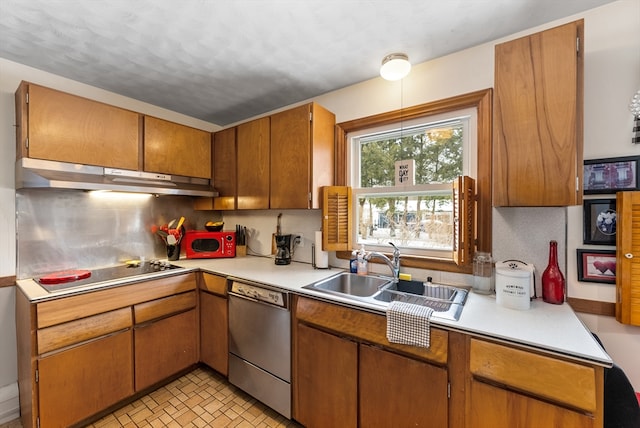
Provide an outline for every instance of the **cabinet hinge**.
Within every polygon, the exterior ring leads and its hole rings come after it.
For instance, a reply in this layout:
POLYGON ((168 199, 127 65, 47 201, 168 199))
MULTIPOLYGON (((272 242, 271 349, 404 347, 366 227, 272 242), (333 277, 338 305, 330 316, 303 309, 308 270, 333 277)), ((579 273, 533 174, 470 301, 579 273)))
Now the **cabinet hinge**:
POLYGON ((312 122, 313 120, 313 112, 309 112, 309 121, 312 122))
POLYGON ((29 102, 29 92, 27 92, 25 97, 25 101, 27 105, 29 102))
POLYGON ((36 424, 37 428, 40 428, 40 420, 39 415, 36 419, 36 424))
POLYGON ((312 196, 311 192, 308 192, 308 200, 309 202, 312 201, 312 196))
POLYGON ((449 382, 448 381, 447 388, 447 398, 450 398, 451 396, 451 386, 449 382))
POLYGON ((576 191, 579 191, 580 189, 580 177, 578 176, 576 176, 576 191))
POLYGON ((28 136, 25 140, 25 148, 28 149, 29 147, 29 141, 28 136))
POLYGON ((576 50, 579 54, 580 50, 580 39, 578 36, 576 39, 576 50))
POLYGON ((35 371, 35 382, 38 383, 39 381, 39 371, 37 368, 35 371))

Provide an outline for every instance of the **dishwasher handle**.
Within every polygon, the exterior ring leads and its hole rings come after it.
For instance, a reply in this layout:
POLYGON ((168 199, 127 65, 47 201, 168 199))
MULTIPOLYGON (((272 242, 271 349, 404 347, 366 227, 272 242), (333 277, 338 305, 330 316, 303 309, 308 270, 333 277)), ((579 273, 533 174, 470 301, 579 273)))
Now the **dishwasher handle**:
POLYGON ((236 281, 233 281, 228 291, 229 295, 249 300, 260 303, 273 305, 287 310, 289 306, 289 296, 287 292, 260 287, 236 281))

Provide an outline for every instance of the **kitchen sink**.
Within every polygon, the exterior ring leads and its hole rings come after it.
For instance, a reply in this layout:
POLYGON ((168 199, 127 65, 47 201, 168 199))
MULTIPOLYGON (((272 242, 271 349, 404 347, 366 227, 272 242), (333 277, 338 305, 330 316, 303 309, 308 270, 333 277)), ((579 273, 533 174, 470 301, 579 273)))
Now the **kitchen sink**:
POLYGON ((387 285, 393 281, 389 278, 367 275, 359 275, 347 272, 343 272, 337 275, 313 284, 303 287, 305 288, 341 295, 359 297, 369 297, 379 292, 383 286, 387 285))
POLYGON ((441 285, 427 285, 418 281, 405 281, 401 280, 396 283, 392 283, 382 289, 380 293, 376 294, 373 298, 381 302, 389 303, 393 301, 400 301, 433 308, 433 316, 453 320, 458 320, 462 311, 467 295, 466 289, 441 285))
POLYGON ((442 285, 428 285, 420 281, 412 281, 400 280, 396 283, 392 283, 385 287, 384 286, 384 291, 396 292, 405 294, 418 295, 428 298, 458 303, 463 303, 466 298, 466 290, 454 287, 442 285))
POLYGON ((400 301, 433 308, 433 317, 458 321, 467 298, 467 289, 443 285, 429 285, 419 281, 400 280, 395 282, 390 278, 369 275, 365 276, 344 272, 337 275, 302 288, 310 289, 336 295, 358 301, 364 302, 385 308, 393 301, 400 301))

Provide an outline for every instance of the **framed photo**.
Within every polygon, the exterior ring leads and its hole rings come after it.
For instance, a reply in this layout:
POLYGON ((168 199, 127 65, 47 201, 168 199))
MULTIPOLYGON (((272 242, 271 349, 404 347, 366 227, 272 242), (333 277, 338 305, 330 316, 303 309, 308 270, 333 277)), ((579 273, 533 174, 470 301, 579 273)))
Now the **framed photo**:
POLYGON ((578 281, 606 283, 611 283, 615 284, 616 280, 616 254, 615 250, 591 250, 577 249, 577 259, 578 281))
POLYGON ((583 217, 584 221, 583 230, 583 240, 584 244, 608 245, 616 245, 616 239, 617 220, 616 205, 616 199, 588 199, 583 201, 583 217))
POLYGON ((640 156, 633 156, 629 157, 607 158, 602 159, 584 160, 583 190, 584 194, 602 194, 613 193, 624 190, 638 190, 640 183, 640 170, 639 166, 640 156))

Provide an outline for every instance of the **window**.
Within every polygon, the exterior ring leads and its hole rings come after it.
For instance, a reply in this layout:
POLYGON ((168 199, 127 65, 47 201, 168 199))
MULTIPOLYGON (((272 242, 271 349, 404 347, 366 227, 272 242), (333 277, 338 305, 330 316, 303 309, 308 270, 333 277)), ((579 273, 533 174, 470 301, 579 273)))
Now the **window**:
POLYGON ((354 241, 359 247, 362 243, 368 248, 383 251, 391 241, 406 254, 444 258, 450 257, 454 246, 454 221, 451 183, 461 175, 468 175, 475 178, 475 157, 469 147, 471 142, 475 147, 476 109, 466 109, 445 114, 416 119, 408 123, 402 122, 400 130, 395 123, 382 128, 366 129, 348 135, 350 150, 349 162, 356 212, 354 216, 355 232, 354 241))
MULTIPOLYGON (((491 89, 339 124, 338 143, 338 160, 337 171, 344 171, 344 176, 337 176, 337 184, 353 186, 353 242, 379 251, 390 252, 388 242, 393 242, 403 250, 402 264, 408 266, 470 273, 470 266, 457 267, 452 259, 452 247, 455 247, 450 183, 459 175, 468 175, 476 179, 476 191, 478 195, 476 245, 478 251, 491 251, 491 89), (396 177, 396 161, 404 175, 396 177), (411 181, 412 169, 415 174, 415 181, 411 181)), ((348 252, 338 253, 338 257, 348 257, 348 252)))

